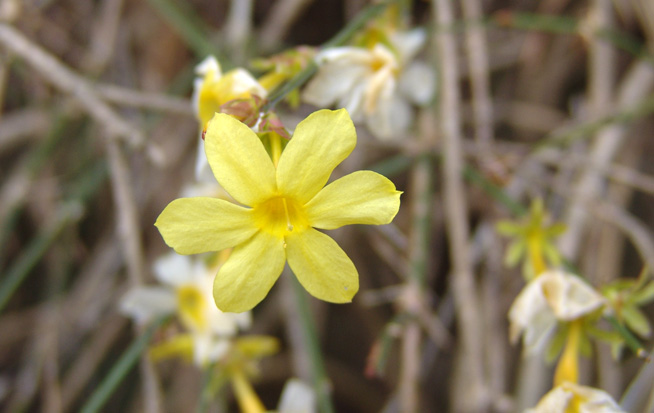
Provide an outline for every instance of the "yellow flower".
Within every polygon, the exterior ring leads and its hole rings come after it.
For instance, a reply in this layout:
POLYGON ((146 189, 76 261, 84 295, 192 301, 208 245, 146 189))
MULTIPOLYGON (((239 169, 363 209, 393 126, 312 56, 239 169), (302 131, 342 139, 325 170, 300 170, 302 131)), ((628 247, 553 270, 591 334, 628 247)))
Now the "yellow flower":
POLYGON ((219 183, 241 206, 220 199, 206 198, 186 198, 174 200, 164 210, 155 223, 167 244, 181 254, 194 254, 234 247, 232 254, 219 271, 214 282, 213 293, 217 305, 222 311, 239 312, 250 310, 264 298, 281 273, 286 261, 306 290, 316 298, 335 303, 349 302, 358 290, 358 274, 352 262, 335 241, 315 228, 328 230, 351 224, 365 224, 378 225, 390 223, 398 211, 400 193, 390 180, 372 171, 356 171, 325 186, 334 168, 348 156, 356 145, 356 132, 347 111, 320 110, 299 123, 292 137, 275 166, 257 135, 245 125, 225 114, 216 114, 209 124, 205 138, 205 149, 210 166, 219 183))
POLYGON ((265 98, 268 93, 247 70, 241 68, 237 68, 223 74, 220 65, 214 56, 209 56, 196 67, 196 72, 199 76, 194 83, 194 94, 193 101, 197 115, 201 124, 201 129, 205 127, 207 123, 213 116, 215 112, 219 112, 222 105, 232 100, 239 99, 248 98, 254 95, 265 98))
POLYGON ((496 228, 499 233, 513 238, 507 250, 505 257, 505 264, 511 268, 523 260, 523 276, 530 281, 548 269, 548 263, 552 267, 560 266, 561 256, 555 245, 554 240, 566 230, 566 226, 560 223, 548 224, 548 217, 544 208, 542 199, 535 199, 531 205, 529 215, 516 221, 501 221, 497 224, 496 228))

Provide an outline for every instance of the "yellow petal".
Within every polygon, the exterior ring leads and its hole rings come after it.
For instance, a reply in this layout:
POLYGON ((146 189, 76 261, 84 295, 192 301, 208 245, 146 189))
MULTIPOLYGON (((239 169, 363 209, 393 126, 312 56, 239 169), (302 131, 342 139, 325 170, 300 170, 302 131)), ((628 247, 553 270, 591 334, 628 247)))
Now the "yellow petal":
POLYGON ((166 341, 155 345, 149 350, 149 354, 152 360, 156 362, 162 360, 169 359, 175 357, 180 356, 188 361, 192 360, 193 352, 193 337, 189 334, 180 334, 166 341))
POLYGON ((390 223, 399 210, 401 192, 396 190, 395 185, 389 180, 376 172, 368 171, 357 171, 339 179, 333 182, 321 190, 305 207, 306 214, 311 226, 323 229, 334 229, 345 225, 356 224, 381 225, 390 223))
POLYGON ((292 138, 282 154, 277 169, 277 182, 280 192, 302 203, 309 201, 327 182, 334 168, 348 156, 356 145, 356 132, 353 124, 346 110, 342 109, 336 111, 322 110, 315 112, 299 123, 292 138))
POLYGON ((238 245, 252 236, 257 230, 252 219, 251 210, 236 205, 227 201, 213 198, 198 197, 194 198, 182 198, 172 201, 159 216, 155 224, 167 244, 180 254, 196 254, 211 251, 218 251, 238 245))
POLYGON ((351 260, 332 238, 314 229, 310 228, 300 233, 291 235, 286 237, 287 246, 286 251, 289 265, 300 282, 311 295, 322 300, 335 303, 343 303, 350 302, 359 289, 358 273, 351 260))
POLYGON ((235 248, 226 263, 222 266, 215 279, 213 289, 214 298, 217 306, 221 311, 238 313, 250 310, 265 297, 283 270, 286 259, 283 244, 283 240, 265 232, 259 232, 249 240, 235 248))
POLYGON ((275 191, 275 169, 271 159, 257 135, 245 125, 229 115, 216 113, 210 122, 205 137, 205 150, 209 164, 217 180, 234 199, 243 204, 251 206, 270 198, 275 191))

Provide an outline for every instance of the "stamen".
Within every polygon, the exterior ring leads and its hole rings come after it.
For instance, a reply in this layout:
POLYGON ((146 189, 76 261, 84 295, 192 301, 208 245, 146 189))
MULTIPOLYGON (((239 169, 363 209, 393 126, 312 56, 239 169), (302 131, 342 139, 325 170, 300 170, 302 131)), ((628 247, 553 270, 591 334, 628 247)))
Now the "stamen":
POLYGON ((290 217, 289 215, 287 203, 286 198, 282 198, 285 214, 287 222, 287 227, 288 231, 293 231, 293 226, 290 221, 290 217))

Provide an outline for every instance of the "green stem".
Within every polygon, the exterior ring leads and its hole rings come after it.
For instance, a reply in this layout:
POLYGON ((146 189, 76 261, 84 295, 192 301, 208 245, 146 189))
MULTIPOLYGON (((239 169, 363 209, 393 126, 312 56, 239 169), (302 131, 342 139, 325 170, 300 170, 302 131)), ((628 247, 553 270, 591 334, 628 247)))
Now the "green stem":
MULTIPOLYGON (((48 160, 52 158, 54 150, 61 146, 63 140, 67 135, 70 126, 71 120, 65 116, 60 114, 55 114, 53 121, 53 126, 46 139, 28 154, 24 168, 24 172, 29 182, 23 185, 30 186, 48 160)), ((0 222, 4 219, 0 228, 0 268, 4 267, 6 256, 6 245, 21 215, 26 200, 24 197, 14 202, 12 205, 4 205, 8 210, 5 216, 0 218, 0 222)))
POLYGON ((202 383, 200 397, 196 409, 196 413, 205 413, 208 409, 210 403, 211 397, 210 385, 212 380, 213 370, 214 366, 211 364, 204 368, 202 379, 202 383))
POLYGON ((415 282, 419 289, 424 288, 426 276, 429 251, 431 228, 432 196, 432 172, 433 166, 432 157, 426 154, 417 158, 412 173, 412 184, 414 196, 413 203, 411 237, 411 243, 412 247, 409 252, 410 271, 409 274, 411 278, 415 282))
POLYGON ((94 391, 82 408, 80 413, 92 413, 100 411, 109 398, 124 378, 139 360, 142 353, 146 348, 155 331, 170 317, 165 316, 158 319, 151 324, 130 346, 116 363, 108 374, 94 391))
POLYGON ((608 125, 621 123, 625 124, 654 113, 654 97, 648 97, 631 106, 623 109, 617 112, 600 118, 594 121, 570 127, 562 131, 555 131, 547 136, 534 146, 536 151, 542 147, 570 144, 575 140, 592 137, 598 131, 608 125))
POLYGON ((357 31, 366 24, 366 23, 380 14, 389 6, 398 1, 399 0, 390 0, 369 6, 363 10, 332 38, 323 44, 322 48, 326 48, 339 46, 347 42, 354 34, 357 31))
POLYGON ((465 164, 463 172, 464 178, 470 182, 477 185, 481 189, 497 201, 499 202, 509 209, 511 213, 517 216, 523 216, 528 213, 528 209, 517 201, 512 198, 504 191, 499 187, 487 179, 473 167, 465 164))
POLYGON ((613 316, 607 316, 606 318, 612 326, 622 337, 625 341, 626 345, 639 357, 649 359, 649 353, 646 352, 641 342, 623 325, 613 316))
MULTIPOLYGON (((166 20, 188 45, 194 52, 197 56, 202 58, 207 55, 218 55, 218 49, 211 40, 210 30, 206 26, 203 20, 196 15, 191 7, 185 1, 163 0, 148 0, 148 3, 160 13, 162 17, 166 20)), ((220 56, 220 60, 226 69, 225 63, 228 61, 224 56, 220 56)))
POLYGON ((106 166, 102 162, 82 176, 71 194, 70 199, 62 204, 52 224, 42 230, 7 272, 0 285, 0 313, 4 309, 13 294, 29 274, 34 267, 65 228, 69 224, 73 223, 80 219, 83 211, 83 203, 96 191, 100 188, 100 182, 106 175, 106 166))
POLYGON ((330 396, 330 384, 326 372, 318 338, 313 319, 312 319, 310 306, 306 296, 306 292, 295 276, 291 276, 292 280, 295 300, 302 324, 302 332, 304 335, 304 340, 307 345, 308 354, 311 361, 313 386, 317 394, 318 405, 320 413, 332 413, 335 411, 330 396))
POLYGON ((9 269, 0 286, 0 313, 4 309, 12 295, 25 279, 30 272, 48 250, 53 242, 56 240, 63 230, 69 223, 74 222, 81 216, 81 212, 82 206, 77 202, 70 202, 62 206, 55 219, 52 225, 42 231, 30 244, 24 253, 20 256, 15 264, 9 269))

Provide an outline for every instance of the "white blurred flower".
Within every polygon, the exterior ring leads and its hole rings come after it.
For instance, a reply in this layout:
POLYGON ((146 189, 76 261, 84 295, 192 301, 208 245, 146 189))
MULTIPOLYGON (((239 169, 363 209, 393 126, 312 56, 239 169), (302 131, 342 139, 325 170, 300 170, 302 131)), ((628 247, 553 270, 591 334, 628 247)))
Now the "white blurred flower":
POLYGON ((317 106, 324 107, 335 105, 347 109, 354 121, 364 121, 371 132, 381 139, 396 137, 407 130, 413 118, 412 104, 423 105, 429 102, 434 94, 435 77, 433 72, 426 64, 411 61, 425 42, 426 36, 424 30, 417 29, 407 32, 396 31, 389 36, 389 44, 377 43, 370 48, 356 47, 339 47, 326 49, 316 55, 316 60, 320 67, 317 74, 309 83, 301 95, 305 101, 317 106))
POLYGON ((535 408, 525 410, 525 413, 625 413, 609 394, 601 390, 568 382, 564 382, 547 393, 539 402, 535 408))
POLYGON ((574 275, 560 271, 546 271, 525 286, 514 302, 509 311, 510 331, 510 339, 515 342, 522 333, 525 347, 531 351, 539 351, 547 342, 551 334, 559 321, 572 321, 598 309, 605 304, 605 299, 597 292, 580 278, 574 275))
POLYGON ((312 387, 298 379, 291 378, 285 384, 281 395, 277 411, 279 413, 312 413, 316 412, 316 395, 312 387))
MULTIPOLYGON (((223 74, 219 63, 214 56, 209 56, 196 66, 195 71, 198 76, 194 81, 194 88, 192 100, 196 115, 200 122, 200 129, 203 130, 216 112, 220 112, 221 106, 232 100, 249 98, 255 95, 265 99, 267 91, 246 69, 237 68, 223 74)), ((204 151, 204 141, 199 139, 196 164, 196 179, 201 182, 215 182, 215 179, 208 165, 204 151)))
POLYGON ((229 343, 225 339, 235 335, 239 328, 248 328, 251 323, 251 314, 247 312, 238 314, 221 312, 216 306, 213 299, 213 280, 216 269, 208 267, 205 263, 198 259, 173 253, 169 253, 155 261, 154 268, 155 277, 164 285, 158 286, 138 287, 127 292, 120 303, 121 312, 131 317, 138 323, 147 323, 155 317, 175 313, 189 333, 192 340, 194 362, 200 365, 219 359, 229 348, 229 343))

